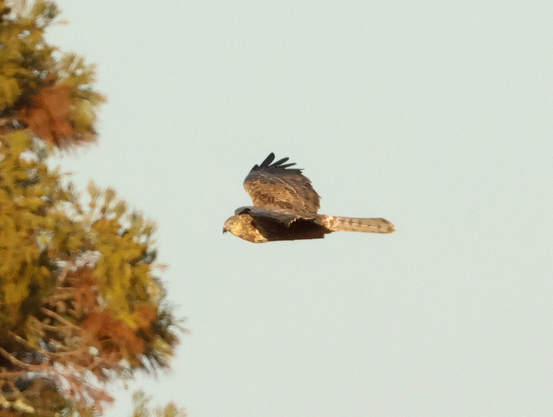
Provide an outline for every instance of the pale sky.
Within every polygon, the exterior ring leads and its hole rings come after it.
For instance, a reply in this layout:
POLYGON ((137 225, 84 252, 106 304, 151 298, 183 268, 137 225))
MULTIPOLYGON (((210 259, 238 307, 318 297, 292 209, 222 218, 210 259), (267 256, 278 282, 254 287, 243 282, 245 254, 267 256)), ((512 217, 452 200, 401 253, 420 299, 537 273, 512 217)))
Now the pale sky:
POLYGON ((118 402, 106 416, 131 416, 131 390, 141 387, 160 404, 172 401, 187 408, 191 417, 352 417, 553 416, 553 3, 544 1, 168 1, 59 0, 69 25, 52 28, 48 40, 98 64, 98 88, 110 98, 101 115, 99 145, 60 161, 81 188, 92 178, 102 187, 111 186, 133 206, 158 222, 159 259, 171 266, 162 276, 191 334, 183 337, 170 374, 155 379, 141 378, 127 390, 114 390, 118 402), (322 197, 322 214, 388 218, 399 230, 393 235, 335 233, 323 240, 253 244, 221 232, 224 221, 240 206, 251 204, 241 184, 249 169, 272 152, 298 163, 322 197))

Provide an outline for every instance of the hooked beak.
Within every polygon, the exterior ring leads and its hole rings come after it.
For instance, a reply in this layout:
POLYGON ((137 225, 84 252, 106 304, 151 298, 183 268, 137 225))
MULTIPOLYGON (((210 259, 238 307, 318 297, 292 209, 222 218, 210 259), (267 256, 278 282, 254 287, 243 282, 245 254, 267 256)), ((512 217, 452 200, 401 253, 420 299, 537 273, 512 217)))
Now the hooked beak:
POLYGON ((223 234, 224 234, 228 231, 227 230, 224 226, 223 230, 223 234))

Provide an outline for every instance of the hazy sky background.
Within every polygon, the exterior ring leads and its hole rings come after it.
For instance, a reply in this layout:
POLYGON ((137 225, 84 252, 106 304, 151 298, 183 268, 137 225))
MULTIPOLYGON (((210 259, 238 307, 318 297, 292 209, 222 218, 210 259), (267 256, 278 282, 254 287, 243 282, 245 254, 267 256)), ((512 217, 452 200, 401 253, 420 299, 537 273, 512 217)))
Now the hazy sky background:
MULTIPOLYGON (((175 401, 194 417, 537 416, 553 415, 553 3, 544 1, 108 1, 58 0, 70 25, 52 28, 47 38, 65 50, 74 50, 98 66, 98 88, 110 98, 101 114, 99 146, 60 161, 82 188, 92 178, 101 186, 113 186, 123 198, 158 222, 160 259, 171 267, 163 276, 191 335, 183 337, 171 374, 154 379, 142 378, 131 389, 142 387, 160 403, 175 401), (323 198, 321 211, 327 214, 389 218, 399 229, 394 235, 334 234, 323 240, 252 244, 220 231, 235 208, 250 203, 241 183, 249 170, 272 151, 299 164, 323 198)), ((130 391, 116 391, 118 402, 107 416, 131 416, 130 391)))

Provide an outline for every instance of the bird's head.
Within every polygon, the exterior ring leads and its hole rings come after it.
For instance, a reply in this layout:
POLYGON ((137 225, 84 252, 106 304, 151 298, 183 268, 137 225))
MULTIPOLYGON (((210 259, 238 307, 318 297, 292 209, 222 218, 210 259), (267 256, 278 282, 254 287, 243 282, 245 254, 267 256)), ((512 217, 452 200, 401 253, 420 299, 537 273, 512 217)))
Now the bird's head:
POLYGON ((240 231, 242 228, 242 223, 239 216, 237 215, 231 217, 224 223, 223 233, 230 232, 235 235, 238 235, 240 231))

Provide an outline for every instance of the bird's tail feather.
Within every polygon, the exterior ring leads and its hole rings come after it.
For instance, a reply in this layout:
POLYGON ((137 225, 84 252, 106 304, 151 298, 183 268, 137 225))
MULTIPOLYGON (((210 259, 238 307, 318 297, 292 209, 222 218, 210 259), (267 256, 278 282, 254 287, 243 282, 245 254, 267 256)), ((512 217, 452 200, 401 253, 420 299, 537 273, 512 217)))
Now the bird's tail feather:
POLYGON ((332 231, 345 231, 371 233, 392 233, 396 231, 394 224, 387 220, 382 218, 356 218, 322 215, 321 218, 321 224, 332 231))

